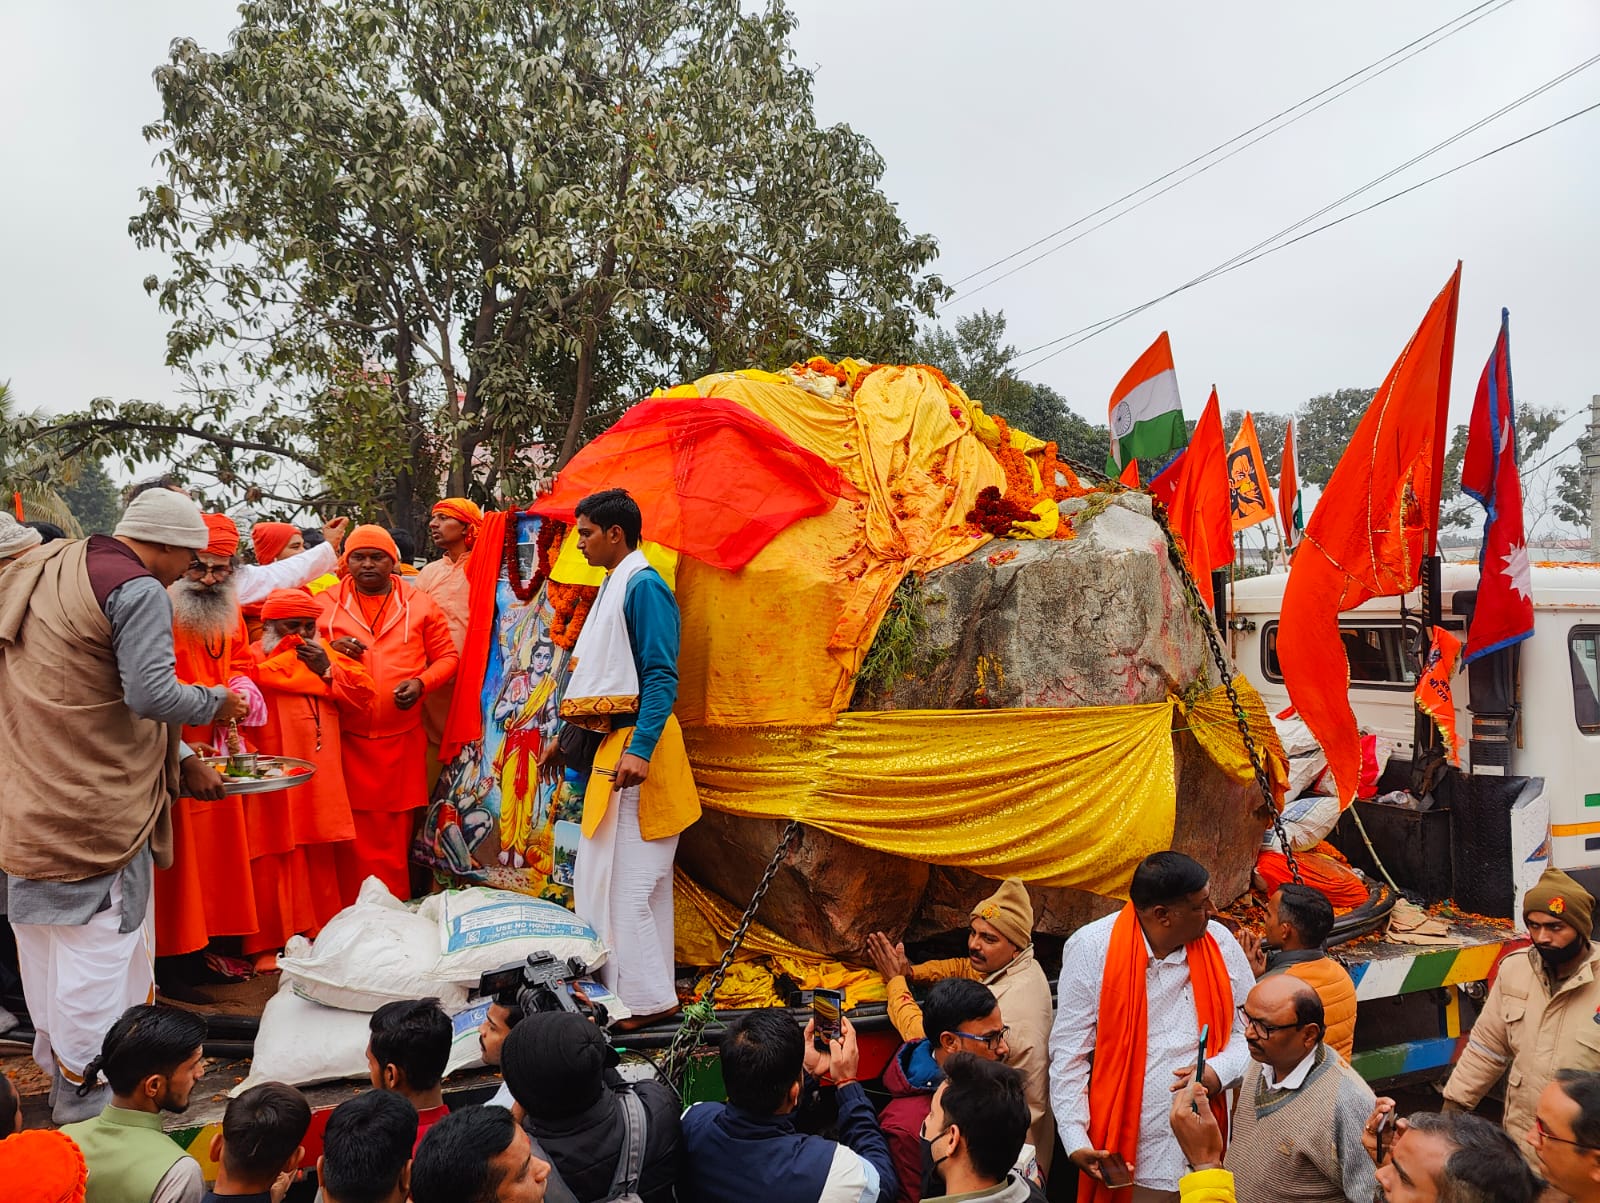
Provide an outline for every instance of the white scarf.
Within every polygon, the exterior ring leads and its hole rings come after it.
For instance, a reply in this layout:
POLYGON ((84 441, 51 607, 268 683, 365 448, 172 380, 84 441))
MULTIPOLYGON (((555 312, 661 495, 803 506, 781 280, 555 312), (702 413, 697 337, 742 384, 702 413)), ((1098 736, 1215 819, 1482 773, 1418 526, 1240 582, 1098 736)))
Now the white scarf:
POLYGON ((560 708, 560 717, 586 728, 604 731, 612 730, 611 715, 635 715, 639 707, 639 682, 623 609, 629 581, 635 574, 651 566, 641 550, 632 550, 609 574, 582 627, 571 658, 571 672, 560 708))

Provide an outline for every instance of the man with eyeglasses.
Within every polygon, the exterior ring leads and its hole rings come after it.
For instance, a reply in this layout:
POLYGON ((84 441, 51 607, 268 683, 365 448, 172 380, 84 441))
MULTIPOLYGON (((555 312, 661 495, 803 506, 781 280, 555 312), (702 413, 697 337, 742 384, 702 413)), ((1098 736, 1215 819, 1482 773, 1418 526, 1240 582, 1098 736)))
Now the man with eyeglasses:
POLYGON ((1556 1079, 1541 1093, 1529 1139, 1535 1151, 1540 1170, 1552 1185, 1575 1203, 1600 1203, 1600 1073, 1571 1069, 1558 1071, 1556 1079))
MULTIPOLYGON (((156 873, 155 892, 156 952, 163 957, 200 952, 216 937, 253 935, 258 929, 257 891, 253 880, 245 798, 236 794, 212 801, 180 798, 172 809, 175 852, 172 866, 156 873)), ((265 705, 256 682, 250 640, 232 582, 240 540, 232 519, 223 514, 204 514, 210 537, 206 546, 196 550, 181 577, 168 587, 172 610, 177 675, 183 683, 209 687, 226 686, 247 699, 249 710, 237 723, 247 729, 260 726, 266 719, 265 705)), ((200 723, 184 727, 183 741, 202 753, 229 754, 230 724, 200 723)))
POLYGON ((882 1074, 884 1087, 891 1097, 878 1118, 901 1184, 899 1199, 915 1203, 923 1196, 923 1146, 919 1135, 934 1095, 944 1079, 944 1065, 952 1056, 965 1052, 986 1060, 1005 1061, 1008 1055, 1007 1030, 994 993, 982 983, 966 978, 948 978, 933 985, 922 1006, 924 1038, 903 1044, 882 1074))
POLYGON ((1324 1041, 1324 1007, 1317 992, 1300 979, 1281 974, 1264 978, 1247 996, 1243 1010, 1246 1043, 1252 1060, 1242 1079, 1224 1166, 1233 1174, 1238 1198, 1246 1203, 1270 1203, 1282 1199, 1322 1203, 1372 1199, 1375 1185, 1374 1166, 1363 1147, 1362 1130, 1376 1103, 1372 1090, 1324 1041))
POLYGON ((1363 1131, 1363 1144, 1376 1165, 1377 1203, 1534 1203, 1541 1198, 1545 1185, 1527 1166, 1516 1143, 1506 1133, 1480 1117, 1458 1113, 1416 1113, 1405 1119, 1396 1118, 1394 1099, 1380 1098, 1363 1131))
POLYGON ((1532 947, 1505 956, 1498 965, 1497 976, 1445 1088, 1445 1110, 1472 1110, 1502 1077, 1506 1077, 1504 1128, 1518 1142, 1530 1164, 1537 1165, 1537 1151, 1529 1136, 1540 1096, 1559 1069, 1600 1070, 1600 952, 1591 941, 1595 900, 1576 880, 1551 867, 1525 896, 1522 909, 1532 947))

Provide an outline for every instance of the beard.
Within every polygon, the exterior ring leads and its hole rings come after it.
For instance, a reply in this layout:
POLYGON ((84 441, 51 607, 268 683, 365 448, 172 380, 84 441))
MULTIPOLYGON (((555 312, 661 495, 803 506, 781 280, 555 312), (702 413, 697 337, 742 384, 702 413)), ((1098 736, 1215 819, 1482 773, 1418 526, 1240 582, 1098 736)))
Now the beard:
POLYGON ((274 629, 273 624, 267 623, 262 630, 261 641, 263 651, 271 656, 289 635, 274 629))
POLYGON ((179 630, 206 639, 223 638, 237 629, 240 613, 232 580, 209 588, 181 578, 168 589, 173 608, 175 624, 179 630))

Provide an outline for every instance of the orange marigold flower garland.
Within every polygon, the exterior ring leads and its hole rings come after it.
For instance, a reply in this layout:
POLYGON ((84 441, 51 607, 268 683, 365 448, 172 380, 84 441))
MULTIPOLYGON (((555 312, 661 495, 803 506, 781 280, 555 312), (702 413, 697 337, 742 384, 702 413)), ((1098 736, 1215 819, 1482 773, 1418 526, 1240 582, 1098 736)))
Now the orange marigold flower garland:
POLYGON ((547 587, 547 596, 554 614, 551 626, 551 639, 558 646, 569 650, 575 646, 583 625, 599 591, 598 586, 557 583, 551 580, 547 587))
POLYGON ((1036 516, 1031 510, 1002 495, 997 486, 987 486, 979 492, 974 508, 967 513, 966 520, 977 533, 985 533, 1000 538, 1008 538, 1017 524, 1033 520, 1036 516))

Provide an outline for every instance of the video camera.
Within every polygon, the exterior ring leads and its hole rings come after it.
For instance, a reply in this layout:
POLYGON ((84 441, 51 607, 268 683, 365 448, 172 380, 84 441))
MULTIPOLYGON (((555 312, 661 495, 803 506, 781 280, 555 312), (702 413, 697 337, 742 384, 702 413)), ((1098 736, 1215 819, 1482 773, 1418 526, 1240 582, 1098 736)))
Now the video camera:
POLYGON ((482 973, 478 986, 478 994, 492 996, 498 1004, 517 1010, 524 1016, 539 1012, 565 1011, 580 1015, 604 1029, 610 1020, 604 1005, 590 1002, 577 983, 590 972, 582 960, 575 957, 562 961, 546 950, 529 954, 525 961, 482 973))

